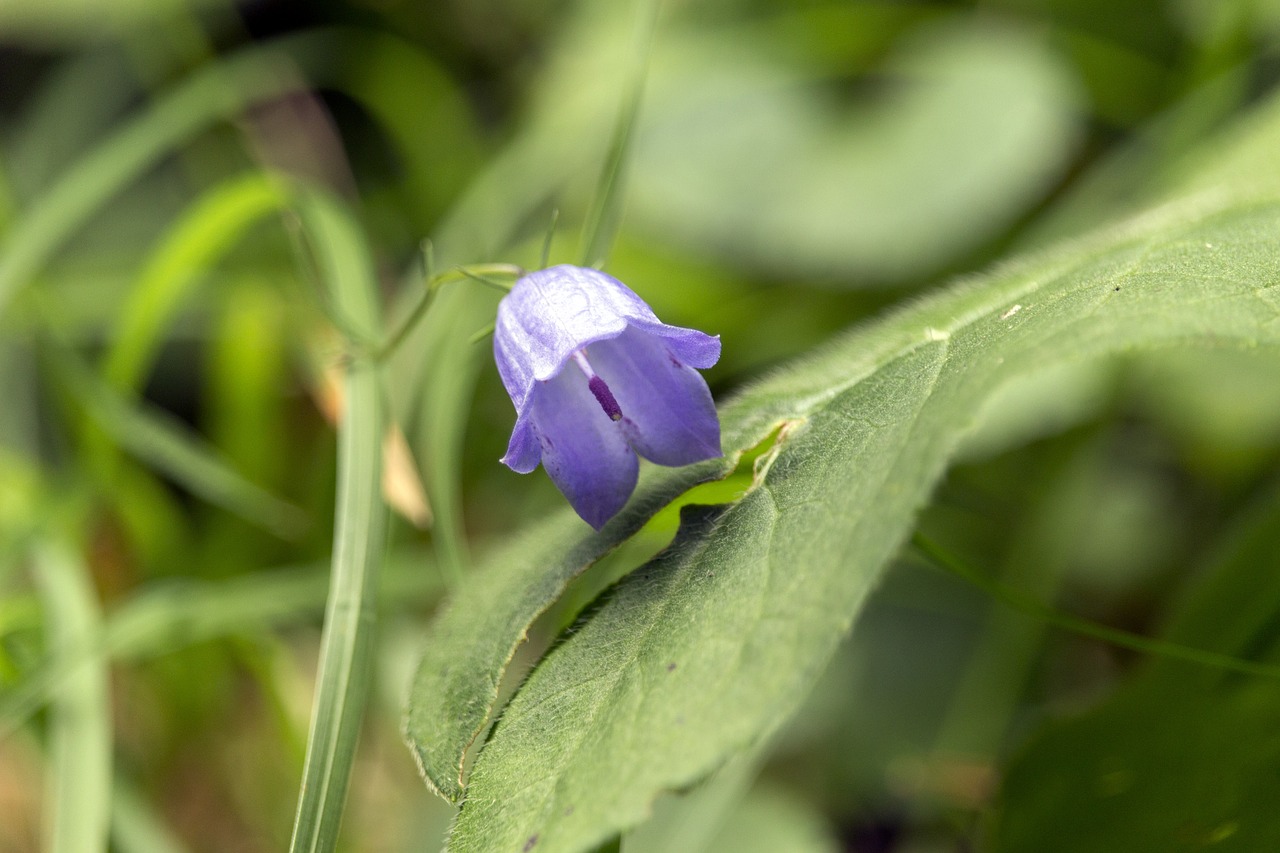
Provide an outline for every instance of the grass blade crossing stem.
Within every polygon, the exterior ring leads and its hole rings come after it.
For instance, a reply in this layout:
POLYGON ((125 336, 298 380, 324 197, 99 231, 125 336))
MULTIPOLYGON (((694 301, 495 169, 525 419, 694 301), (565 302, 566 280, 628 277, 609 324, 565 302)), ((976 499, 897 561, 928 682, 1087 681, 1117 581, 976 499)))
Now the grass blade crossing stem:
MULTIPOLYGON (((386 423, 376 361, 356 354, 347 365, 342 413, 338 428, 338 479, 330 590, 322 637, 318 678, 291 848, 293 852, 334 850, 372 671, 377 570, 383 558, 386 511, 380 496, 381 446, 386 423)), ((356 223, 336 201, 315 191, 300 194, 299 214, 335 307, 349 324, 369 339, 378 339, 380 328, 375 282, 368 250, 356 223)))

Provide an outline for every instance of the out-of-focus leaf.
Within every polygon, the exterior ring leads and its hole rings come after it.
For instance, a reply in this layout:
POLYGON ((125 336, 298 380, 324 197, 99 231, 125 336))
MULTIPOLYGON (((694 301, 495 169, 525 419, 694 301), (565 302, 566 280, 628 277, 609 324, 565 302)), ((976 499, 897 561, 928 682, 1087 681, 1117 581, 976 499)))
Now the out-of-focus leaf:
POLYGON ((714 249, 726 262, 761 264, 781 275, 842 275, 860 283, 894 281, 935 271, 1010 223, 1041 195, 1065 165, 1076 138, 1076 95, 1070 73, 1041 40, 1017 29, 949 25, 912 38, 882 71, 884 92, 873 102, 835 111, 815 72, 767 61, 766 37, 699 32, 674 40, 660 53, 638 136, 631 211, 642 227, 678 245, 714 249))
POLYGON ((687 786, 773 730, 797 707, 852 622, 982 404, 1007 381, 1067 360, 1090 359, 1129 349, 1183 346, 1238 347, 1280 344, 1280 256, 1273 236, 1280 225, 1280 175, 1257 133, 1273 139, 1277 113, 1273 102, 1250 136, 1240 139, 1212 192, 1194 192, 1136 218, 955 288, 851 333, 813 357, 745 391, 722 410, 726 448, 750 446, 783 421, 790 424, 758 471, 756 488, 726 509, 692 512, 672 549, 622 581, 603 604, 543 660, 511 701, 474 766, 450 844, 455 851, 527 849, 581 851, 642 820, 658 792, 687 786))
MULTIPOLYGON (((111 711, 107 672, 104 660, 91 658, 81 661, 69 675, 56 700, 49 733, 48 837, 45 849, 53 853, 97 853, 107 848, 112 772, 111 711)), ((99 631, 100 611, 88 568, 64 543, 38 543, 34 557, 34 570, 46 616, 51 647, 57 652, 67 652, 84 644, 99 631)))
POLYGON ((730 813, 719 831, 706 849, 710 853, 776 853, 781 850, 790 853, 836 853, 844 848, 833 834, 824 817, 816 808, 782 789, 764 785, 752 790, 730 813))
POLYGON ((135 389, 146 374, 156 351, 178 305, 203 273, 241 237, 248 228, 269 214, 283 209, 288 199, 288 185, 278 176, 253 173, 228 180, 203 194, 168 232, 149 257, 136 284, 131 290, 120 316, 119 325, 105 360, 104 376, 115 388, 135 389))
POLYGON ((29 93, 29 97, 17 114, 10 118, 5 150, 10 166, 21 164, 21 168, 11 168, 12 174, 8 176, 15 199, 27 201, 33 198, 78 155, 107 132, 113 119, 138 94, 124 55, 118 50, 104 48, 73 57, 56 68, 29 93))
MULTIPOLYGON (((128 660, 163 654, 181 646, 235 633, 315 618, 323 610, 329 581, 318 565, 258 572, 228 581, 195 583, 178 581, 157 585, 141 592, 111 613, 104 642, 107 652, 128 660)), ((439 591, 439 581, 430 570, 430 556, 419 549, 390 556, 379 584, 378 594, 388 608, 428 603, 439 591)))
POLYGON ((655 803, 653 816, 644 824, 623 838, 622 853, 662 853, 679 850, 683 853, 702 853, 706 851, 733 811, 740 806, 759 770, 760 755, 754 754, 736 758, 692 790, 664 798, 655 803))
POLYGON ((53 344, 47 349, 60 377, 99 426, 124 449, 174 479, 195 494, 277 534, 291 537, 306 527, 308 520, 302 510, 249 481, 221 459, 215 450, 166 413, 124 398, 96 378, 71 350, 59 344, 53 344))
MULTIPOLYGON (((106 6, 92 0, 8 0, 0 5, 0 29, 11 35, 17 34, 35 43, 59 44, 69 42, 96 42, 113 33, 121 33, 132 27, 153 26, 172 16, 174 9, 170 3, 153 0, 117 0, 106 6)), ((192 6, 214 7, 223 5, 223 0, 193 0, 192 6)))
MULTIPOLYGON (((1105 704, 1082 716, 1051 724, 1037 734, 1007 772, 998 804, 994 850, 1021 851, 1031 847, 1051 853, 1082 853, 1106 848, 1146 853, 1201 850, 1258 851, 1280 848, 1280 826, 1273 805, 1280 793, 1280 738, 1273 723, 1280 711, 1280 681, 1249 678, 1158 657, 1105 704)), ((1275 531, 1280 528, 1280 500, 1274 490, 1230 535, 1224 556, 1202 583, 1191 587, 1167 628, 1167 639, 1229 655, 1274 662, 1278 659, 1274 627, 1280 608, 1280 563, 1275 546, 1275 531)))
POLYGON ((0 246, 0 316, 5 312, 11 299, 49 259, 61 243, 109 198, 170 150, 215 121, 234 114, 250 104, 296 89, 302 85, 289 59, 275 49, 257 49, 213 65, 196 74, 183 85, 110 136, 65 171, 59 180, 33 204, 0 246))
MULTIPOLYGON (((314 620, 325 608, 330 581, 320 565, 309 565, 260 571, 231 580, 212 582, 177 580, 151 584, 122 603, 106 616, 100 634, 89 638, 76 647, 58 651, 0 698, 0 737, 47 703, 70 673, 85 660, 137 661, 157 657, 200 642, 314 620)), ((429 555, 418 550, 392 555, 376 591, 383 605, 388 608, 428 604, 439 594, 438 575, 431 570, 429 555)), ((29 608, 17 602, 9 619, 19 627, 29 621, 29 608)), ((0 633, 10 626, 0 619, 0 633)))
POLYGON ((1191 469, 1216 477, 1246 477, 1272 456, 1280 438, 1280 352, 1256 351, 1240 352, 1187 353, 1163 360, 1145 356, 1136 358, 1130 390, 1139 407, 1165 423, 1191 469))
MULTIPOLYGON (((305 33, 246 50, 208 65, 146 108, 65 170, 58 181, 35 201, 0 245, 0 317, 7 310, 9 302, 48 261, 59 246, 109 199, 165 155, 221 119, 229 118, 251 106, 303 88, 308 84, 342 86, 341 65, 331 62, 335 53, 341 55, 349 41, 352 53, 378 48, 382 41, 344 29, 305 33)), ((390 124, 394 131, 403 128, 401 121, 390 124)))
POLYGON ((370 110, 393 139, 404 174, 396 182, 413 221, 396 225, 409 229, 409 238, 417 238, 447 204, 476 167, 483 145, 461 89, 418 47, 382 34, 348 31, 343 34, 334 77, 343 88, 370 110))

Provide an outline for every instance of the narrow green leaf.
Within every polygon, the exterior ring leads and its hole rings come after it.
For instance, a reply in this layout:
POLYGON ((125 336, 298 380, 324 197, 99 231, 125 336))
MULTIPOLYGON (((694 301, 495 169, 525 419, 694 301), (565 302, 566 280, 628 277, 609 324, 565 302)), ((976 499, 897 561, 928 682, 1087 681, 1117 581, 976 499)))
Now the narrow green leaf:
MULTIPOLYGON (((636 53, 628 87, 624 94, 592 205, 587 214, 584 227, 582 265, 602 267, 607 257, 620 223, 624 198, 625 170, 640 110, 648 67, 651 45, 656 27, 660 3, 655 0, 642 0, 636 6, 636 53)), ((550 241, 548 234, 545 256, 550 241)))
POLYGON ((0 316, 16 292, 27 283, 66 238, 113 195, 174 147, 216 120, 236 114, 248 105, 300 87, 300 82, 287 60, 274 49, 258 49, 210 66, 197 73, 166 98, 149 107, 70 168, 19 221, 0 246, 0 316))
POLYGON ((71 349, 57 343, 53 343, 45 349, 59 377, 100 427, 128 452, 172 478, 197 495, 277 534, 290 537, 305 529, 308 521, 302 510, 248 481, 220 458, 215 450, 175 419, 149 405, 128 401, 96 377, 71 349))
MULTIPOLYGON (((376 361, 356 356, 347 366, 343 390, 343 407, 338 429, 338 479, 330 591, 323 630, 316 692, 290 851, 329 851, 335 848, 362 717, 373 674, 374 633, 376 618, 374 592, 383 555, 386 509, 381 498, 381 446, 387 423, 376 361)), ((313 248, 336 311, 366 340, 378 340, 381 333, 376 281, 370 254, 358 227, 347 211, 327 196, 313 191, 302 196, 299 208, 306 236, 313 248)))
MULTIPOLYGON (((318 617, 326 606, 329 581, 318 564, 265 570, 221 582, 199 582, 181 578, 146 587, 109 613, 100 632, 74 647, 60 650, 0 697, 0 738, 6 735, 52 698, 78 666, 88 661, 126 661, 151 658, 198 643, 250 631, 260 631, 318 617)), ((432 570, 430 554, 416 550, 389 557, 377 593, 382 606, 405 607, 429 603, 440 593, 439 575, 432 570)), ((9 619, 15 626, 26 626, 34 616, 23 602, 13 602, 9 619)), ((6 627, 6 614, 0 611, 0 635, 6 627)))
POLYGON ((722 413, 726 448, 746 447, 780 421, 789 423, 750 494, 727 509, 691 513, 672 549, 621 582, 602 606, 543 660, 511 702, 475 764, 450 844, 455 852, 518 849, 532 842, 538 851, 582 851, 643 820, 657 792, 686 787, 775 729, 799 705, 905 536, 918 509, 987 401, 1008 381, 1062 363, 1136 348, 1280 346, 1280 261, 1274 236, 1280 228, 1280 201, 1273 159, 1259 141, 1274 131, 1276 111, 1247 137, 1214 192, 1192 194, 1138 218, 945 292, 846 335, 811 358, 738 396, 722 413))
MULTIPOLYGON (((72 672, 55 700, 48 738, 49 769, 45 848, 50 853, 98 853, 107 849, 112 780, 112 757, 111 712, 106 666, 102 660, 85 659, 72 672)), ((57 653, 78 646, 98 633, 100 618, 99 607, 88 569, 66 544, 43 542, 35 548, 33 569, 46 615, 50 647, 57 653)))
MULTIPOLYGON (((354 30, 333 29, 305 33, 246 49, 224 59, 206 65, 122 126, 64 172, 21 217, 0 244, 0 317, 6 312, 10 301, 84 222, 129 183, 171 151, 215 123, 237 115, 246 108, 308 86, 333 86, 365 101, 407 147, 417 138, 401 115, 393 115, 384 92, 379 91, 366 61, 372 56, 380 62, 391 56, 399 58, 402 74, 408 68, 436 102, 457 118, 457 128, 466 122, 460 100, 450 91, 443 75, 401 41, 354 30)), ((415 184, 426 171, 421 157, 414 157, 415 184)))
POLYGON ((134 389, 144 377, 174 310, 202 273, 231 248, 245 230, 266 215, 282 209, 288 201, 288 187, 280 177, 258 172, 229 179, 201 196, 159 242, 145 263, 136 285, 131 289, 104 361, 104 378, 116 389, 134 389))

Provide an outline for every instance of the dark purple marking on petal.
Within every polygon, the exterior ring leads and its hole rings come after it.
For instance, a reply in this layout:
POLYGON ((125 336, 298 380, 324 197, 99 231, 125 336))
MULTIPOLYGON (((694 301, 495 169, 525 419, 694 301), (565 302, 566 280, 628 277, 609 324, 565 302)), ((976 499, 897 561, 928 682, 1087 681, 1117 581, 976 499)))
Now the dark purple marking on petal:
POLYGON ((666 339, 641 329, 631 328, 619 337, 594 344, 588 350, 594 369, 608 384, 625 416, 618 423, 631 448, 647 459, 662 465, 678 466, 721 456, 719 422, 712 397, 702 376, 686 364, 678 364, 670 358, 666 339))
POLYGON ((598 530, 623 507, 635 486, 639 467, 636 455, 615 422, 610 419, 588 387, 588 382, 575 370, 566 370, 551 380, 536 387, 531 400, 531 415, 541 446, 541 461, 547 473, 580 516, 598 530))

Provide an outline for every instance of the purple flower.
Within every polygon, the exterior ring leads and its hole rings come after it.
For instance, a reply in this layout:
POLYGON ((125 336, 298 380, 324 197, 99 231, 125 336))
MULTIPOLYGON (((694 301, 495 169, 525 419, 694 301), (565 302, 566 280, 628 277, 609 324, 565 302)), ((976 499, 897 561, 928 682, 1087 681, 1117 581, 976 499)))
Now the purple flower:
POLYGON ((562 265, 524 275, 499 304, 493 346, 499 373, 517 411, 517 419, 503 463, 519 473, 531 473, 540 463, 580 516, 598 530, 623 507, 635 486, 638 474, 638 454, 661 465, 678 466, 721 456, 719 422, 709 389, 697 370, 711 367, 720 357, 720 339, 693 330, 663 324, 641 298, 615 278, 592 269, 562 265))

